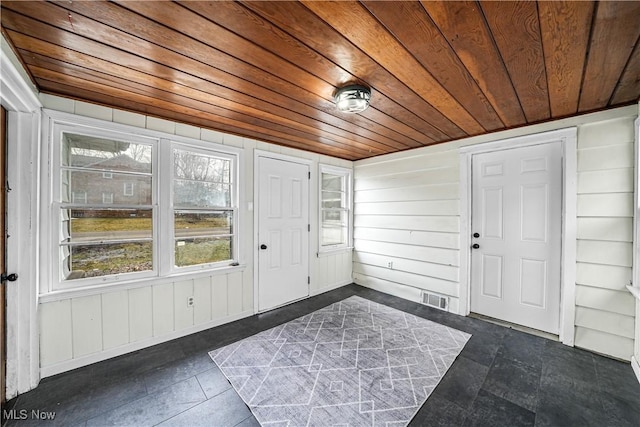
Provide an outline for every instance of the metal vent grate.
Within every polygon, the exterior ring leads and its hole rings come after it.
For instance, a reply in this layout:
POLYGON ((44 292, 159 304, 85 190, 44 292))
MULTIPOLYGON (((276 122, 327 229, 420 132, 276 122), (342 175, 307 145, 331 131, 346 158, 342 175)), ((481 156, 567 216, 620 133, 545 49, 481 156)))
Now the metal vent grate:
POLYGON ((436 308, 441 310, 448 311, 448 305, 449 299, 448 297, 424 291, 422 293, 422 303, 428 306, 436 308))

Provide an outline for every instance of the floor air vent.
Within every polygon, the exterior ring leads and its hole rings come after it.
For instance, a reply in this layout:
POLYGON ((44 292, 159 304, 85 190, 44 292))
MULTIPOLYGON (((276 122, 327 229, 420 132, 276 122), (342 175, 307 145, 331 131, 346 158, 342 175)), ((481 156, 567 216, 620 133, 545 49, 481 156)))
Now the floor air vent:
POLYGON ((422 291, 422 303, 428 306, 436 308, 441 310, 448 311, 448 297, 428 292, 422 291))

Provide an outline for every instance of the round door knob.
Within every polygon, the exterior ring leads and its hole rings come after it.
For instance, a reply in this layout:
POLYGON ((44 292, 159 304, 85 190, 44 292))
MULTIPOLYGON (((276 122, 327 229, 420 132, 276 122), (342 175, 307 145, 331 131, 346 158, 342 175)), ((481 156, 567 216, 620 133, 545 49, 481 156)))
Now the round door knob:
POLYGON ((261 250, 265 250, 267 249, 267 245, 265 244, 261 244, 260 247, 261 250))
POLYGON ((480 234, 476 232, 477 233, 473 233, 473 237, 475 238, 479 238, 480 236, 480 234))
POLYGON ((472 247, 473 249, 477 249, 480 248, 480 245, 476 243, 477 244, 473 244, 472 247))

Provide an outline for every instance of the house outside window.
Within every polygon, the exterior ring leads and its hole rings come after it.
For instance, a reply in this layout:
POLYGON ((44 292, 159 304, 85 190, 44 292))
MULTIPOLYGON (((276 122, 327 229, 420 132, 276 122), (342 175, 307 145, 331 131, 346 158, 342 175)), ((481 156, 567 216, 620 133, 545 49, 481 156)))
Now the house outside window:
POLYGON ((193 145, 161 138, 136 135, 65 122, 54 122, 51 129, 52 143, 53 192, 50 196, 53 212, 50 226, 53 249, 50 257, 53 276, 58 278, 49 286, 51 291, 125 282, 136 279, 168 276, 180 272, 219 268, 237 264, 238 255, 237 244, 237 173, 238 155, 234 152, 219 152, 195 140, 193 145), (104 178, 106 172, 112 176, 107 182, 104 178), (173 168, 158 167, 173 163, 173 168))
POLYGON ((325 252, 333 250, 348 248, 351 245, 350 226, 352 220, 351 203, 351 180, 352 172, 350 169, 324 165, 320 165, 320 216, 319 239, 320 252, 325 252))

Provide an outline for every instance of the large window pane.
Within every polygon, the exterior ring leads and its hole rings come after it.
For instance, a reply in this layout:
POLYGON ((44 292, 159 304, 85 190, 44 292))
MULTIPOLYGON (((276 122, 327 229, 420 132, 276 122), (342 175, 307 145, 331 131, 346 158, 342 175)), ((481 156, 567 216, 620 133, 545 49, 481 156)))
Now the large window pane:
POLYGON ((152 201, 152 179, 150 175, 143 175, 119 173, 110 173, 106 175, 100 172, 85 170, 62 170, 61 175, 61 201, 64 203, 103 204, 103 193, 113 194, 112 203, 116 204, 137 205, 150 205, 152 201), (84 197, 77 197, 82 193, 84 197))
POLYGON ((176 236, 178 238, 193 236, 214 235, 228 235, 233 233, 232 227, 233 221, 233 213, 226 211, 199 213, 179 211, 175 213, 174 224, 176 236))
POLYGON ((77 245, 69 246, 65 245, 61 247, 62 251, 65 279, 69 280, 118 274, 149 271, 153 269, 153 242, 131 242, 123 243, 92 245, 77 245))
POLYGON ((175 245, 175 263, 177 267, 182 267, 215 262, 228 261, 232 259, 232 242, 231 237, 212 237, 209 238, 177 239, 175 245))
POLYGON ((231 186, 228 184, 180 180, 174 180, 174 205, 181 207, 198 207, 202 208, 215 207, 231 207, 231 186))
POLYGON ((321 198, 322 208, 344 208, 346 205, 346 194, 341 192, 322 191, 321 198))
POLYGON ((322 189, 329 191, 345 191, 344 185, 344 181, 345 177, 344 175, 337 175, 326 173, 322 173, 322 189))
POLYGON ((345 244, 348 236, 348 211, 341 211, 337 210, 333 211, 323 211, 322 216, 321 245, 325 246, 328 245, 332 245, 345 244))
POLYGON ((150 209, 145 210, 125 209, 118 210, 104 209, 62 209, 61 215, 63 230, 62 242, 100 242, 118 240, 152 239, 152 213, 150 209))
POLYGON ((110 171, 123 171, 147 173, 152 173, 152 149, 151 145, 121 141, 112 139, 69 133, 64 132, 62 138, 61 163, 63 167, 69 167, 105 170, 110 171))

